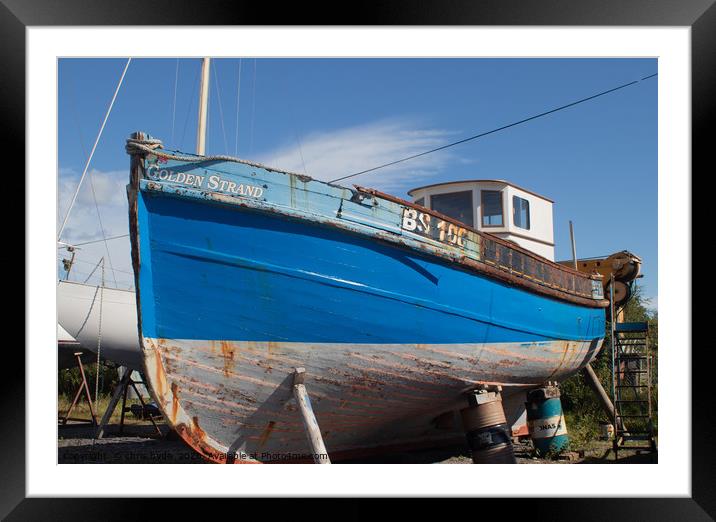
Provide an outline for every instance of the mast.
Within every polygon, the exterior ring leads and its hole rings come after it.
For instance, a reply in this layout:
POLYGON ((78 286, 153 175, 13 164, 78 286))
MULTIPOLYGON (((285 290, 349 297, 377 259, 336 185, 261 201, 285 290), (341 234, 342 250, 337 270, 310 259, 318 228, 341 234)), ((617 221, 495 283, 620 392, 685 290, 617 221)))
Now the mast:
POLYGON ((197 140, 196 153, 199 155, 205 155, 206 129, 208 110, 209 81, 210 77, 210 58, 204 57, 202 63, 202 70, 199 99, 197 134, 197 140))
POLYGON ((576 251, 576 247, 574 234, 573 225, 572 221, 570 219, 569 223, 571 243, 573 260, 574 268, 576 270, 578 270, 578 265, 576 251))

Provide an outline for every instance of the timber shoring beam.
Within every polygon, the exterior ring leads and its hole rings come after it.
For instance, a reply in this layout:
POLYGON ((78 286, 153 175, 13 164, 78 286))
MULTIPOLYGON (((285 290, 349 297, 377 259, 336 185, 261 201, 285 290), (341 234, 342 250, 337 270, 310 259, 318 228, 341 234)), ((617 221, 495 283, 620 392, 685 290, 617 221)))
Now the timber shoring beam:
POLYGON ((103 438, 104 430, 126 388, 131 376, 131 371, 126 371, 119 382, 116 386, 110 401, 101 421, 94 438, 99 439, 103 438))
POLYGON ((318 423, 312 408, 310 400, 304 382, 305 372, 305 368, 296 368, 294 373, 293 390, 293 394, 299 408, 309 443, 313 452, 314 463, 319 464, 331 464, 330 459, 323 440, 318 423))
MULTIPOLYGON (((587 383, 597 397, 602 408, 608 419, 615 419, 615 413, 614 406, 607 393, 604 389, 598 377, 589 363, 581 370, 587 383)), ((621 417, 617 421, 622 424, 621 417)))

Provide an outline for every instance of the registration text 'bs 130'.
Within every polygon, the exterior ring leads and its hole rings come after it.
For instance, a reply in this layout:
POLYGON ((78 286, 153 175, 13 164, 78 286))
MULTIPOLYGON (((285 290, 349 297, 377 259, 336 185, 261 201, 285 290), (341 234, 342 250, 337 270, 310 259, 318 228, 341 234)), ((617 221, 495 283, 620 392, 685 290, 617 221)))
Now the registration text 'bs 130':
POLYGON ((427 213, 421 212, 414 208, 404 207, 401 226, 404 230, 415 233, 452 245, 464 247, 464 237, 467 233, 467 229, 450 222, 438 218, 427 213))

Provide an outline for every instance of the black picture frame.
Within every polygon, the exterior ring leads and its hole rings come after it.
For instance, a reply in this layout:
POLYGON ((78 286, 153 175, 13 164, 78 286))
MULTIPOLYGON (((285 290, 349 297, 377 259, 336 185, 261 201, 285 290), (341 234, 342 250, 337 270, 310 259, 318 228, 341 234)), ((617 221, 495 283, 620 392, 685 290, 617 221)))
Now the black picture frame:
MULTIPOLYGON (((466 0, 378 1, 362 2, 353 9, 326 9, 322 4, 286 3, 277 8, 273 4, 254 2, 163 0, 156 1, 0 0, 0 103, 3 125, 7 132, 6 150, 20 151, 25 149, 25 31, 28 26, 60 25, 253 25, 316 24, 319 20, 328 25, 416 25, 687 26, 691 28, 692 74, 692 172, 706 171, 712 147, 707 127, 712 123, 716 96, 716 7, 713 0, 540 0, 466 0)), ((709 344, 691 351, 692 341, 684 324, 684 345, 669 348, 692 356, 692 382, 682 383, 684 394, 692 395, 691 498, 589 499, 509 499, 509 514, 525 508, 530 516, 541 513, 545 519, 622 520, 712 520, 716 515, 716 465, 713 445, 716 440, 716 414, 709 388, 711 369, 708 358, 709 344)), ((23 351, 15 350, 14 361, 4 363, 13 370, 4 372, 0 408, 2 412, 2 460, 0 464, 0 515, 10 520, 45 519, 113 519, 139 515, 143 504, 119 499, 26 499, 25 491, 25 362, 23 351)), ((450 509, 473 511, 474 515, 506 508, 495 501, 480 499, 453 502, 450 509)), ((337 506, 330 510, 350 511, 351 517, 371 515, 381 501, 370 501, 357 507, 337 506)), ((175 509, 186 509, 180 501, 162 501, 163 517, 175 509)), ((13 172, 24 168, 24 154, 14 154, 13 172)), ((421 501, 413 500, 410 505, 428 516, 431 510, 421 501)), ((294 501, 288 509, 292 511, 302 504, 294 501)), ((444 508, 437 508, 437 513, 444 515, 444 508)), ((273 510, 281 505, 271 501, 273 510)))

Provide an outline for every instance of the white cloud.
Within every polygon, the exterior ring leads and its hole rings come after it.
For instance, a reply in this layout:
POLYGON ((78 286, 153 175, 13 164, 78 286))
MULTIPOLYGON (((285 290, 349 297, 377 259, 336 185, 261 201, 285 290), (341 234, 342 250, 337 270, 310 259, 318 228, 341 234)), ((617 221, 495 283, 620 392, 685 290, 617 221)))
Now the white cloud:
MULTIPOLYGON (((346 128, 330 132, 316 132, 300 139, 300 146, 295 142, 262 154, 258 160, 277 168, 307 174, 316 179, 327 181, 387 163, 447 144, 452 133, 445 130, 421 128, 408 120, 388 120, 365 125, 346 128)), ((445 169, 450 163, 461 161, 448 150, 434 153, 348 179, 340 183, 350 184, 355 183, 393 193, 420 185, 421 179, 445 169)))
MULTIPOLYGON (((102 239, 102 229, 106 238, 128 234, 128 221, 126 191, 125 187, 128 181, 128 171, 112 171, 108 172, 93 170, 86 176, 61 237, 61 241, 71 244, 81 243, 102 239), (96 197, 97 207, 93 197, 92 188, 96 197), (97 206, 101 217, 102 227, 98 215, 97 206)), ((127 288, 133 284, 129 241, 127 237, 108 241, 106 247, 103 241, 88 245, 81 245, 76 253, 71 279, 83 281, 100 259, 105 256, 105 279, 107 284, 114 286, 115 281, 120 288, 127 288), (116 270, 110 271, 110 266, 116 270)), ((60 169, 58 189, 58 231, 79 181, 79 173, 69 169, 60 169)), ((58 249, 58 259, 69 258, 69 254, 63 249, 58 249)), ((90 281, 95 282, 99 281, 100 273, 99 268, 90 281)), ((64 278, 64 271, 59 263, 60 270, 59 275, 64 278)))

